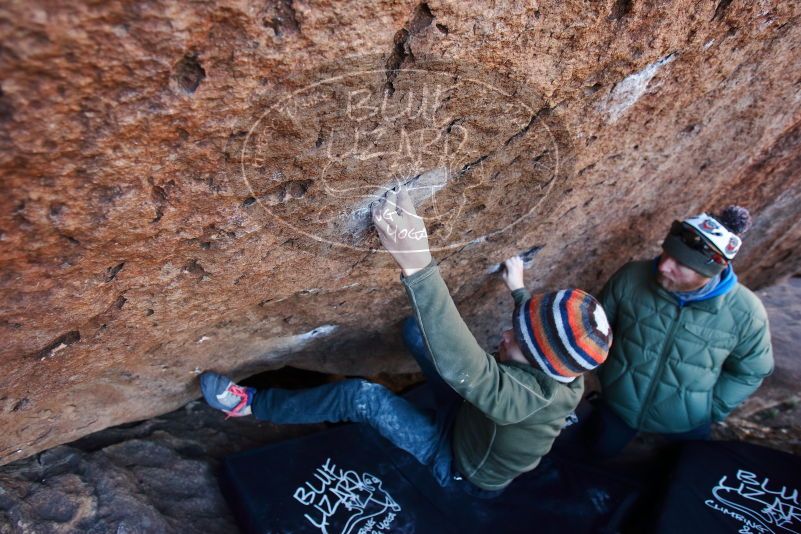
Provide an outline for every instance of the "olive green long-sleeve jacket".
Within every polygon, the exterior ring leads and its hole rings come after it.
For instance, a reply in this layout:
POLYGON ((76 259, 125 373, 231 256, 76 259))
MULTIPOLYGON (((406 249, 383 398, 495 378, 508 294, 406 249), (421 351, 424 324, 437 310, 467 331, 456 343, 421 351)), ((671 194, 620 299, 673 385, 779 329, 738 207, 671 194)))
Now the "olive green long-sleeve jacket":
MULTIPOLYGON (((408 277, 400 275, 435 367, 445 381, 464 399, 454 423, 452 447, 457 468, 464 477, 483 489, 496 490, 505 487, 519 474, 534 469, 549 450, 565 423, 566 418, 580 401, 584 386, 582 376, 567 385, 554 380, 538 369, 526 364, 511 362, 498 363, 494 357, 481 348, 458 312, 436 263, 433 259, 425 268, 408 277)), ((517 306, 530 296, 527 290, 519 289, 512 293, 517 306)))

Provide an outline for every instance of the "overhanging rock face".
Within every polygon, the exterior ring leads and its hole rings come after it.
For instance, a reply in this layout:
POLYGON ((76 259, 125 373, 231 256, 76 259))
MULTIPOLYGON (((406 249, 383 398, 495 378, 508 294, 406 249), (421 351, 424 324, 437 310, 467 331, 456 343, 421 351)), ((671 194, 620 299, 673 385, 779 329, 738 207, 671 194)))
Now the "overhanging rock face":
POLYGON ((397 182, 409 183, 419 213, 425 217, 435 257, 468 324, 485 347, 494 348, 499 330, 509 326, 511 302, 493 268, 514 253, 528 253, 527 285, 533 290, 577 285, 594 291, 623 261, 654 256, 672 219, 735 202, 751 208, 756 220, 735 266, 742 279, 756 287, 796 272, 801 264, 801 79, 799 7, 791 2, 662 3, 565 1, 491 8, 475 2, 428 3, 362 2, 312 4, 285 0, 256 4, 228 2, 65 5, 27 2, 1 8, 0 138, 3 194, 0 200, 0 372, 0 462, 11 461, 110 425, 170 411, 198 395, 197 373, 209 367, 239 376, 287 364, 356 375, 415 370, 397 341, 398 324, 410 310, 391 259, 381 251, 369 218, 369 202, 397 182))

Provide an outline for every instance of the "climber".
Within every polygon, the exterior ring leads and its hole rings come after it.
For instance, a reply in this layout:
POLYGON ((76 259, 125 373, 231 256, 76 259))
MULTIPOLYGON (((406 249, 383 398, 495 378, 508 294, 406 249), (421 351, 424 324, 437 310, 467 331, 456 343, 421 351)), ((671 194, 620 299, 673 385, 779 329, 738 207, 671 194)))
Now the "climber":
POLYGON ((585 444, 596 456, 609 457, 621 451, 640 431, 663 434, 671 440, 706 439, 710 434, 712 422, 722 421, 737 406, 756 390, 774 368, 766 311, 758 297, 738 282, 731 263, 741 246, 741 236, 751 225, 750 215, 745 208, 730 206, 719 215, 711 216, 704 213, 673 223, 662 245, 663 252, 654 260, 630 262, 618 270, 603 287, 599 297, 612 325, 615 339, 607 362, 598 373, 602 388, 601 403, 582 427, 585 444))
POLYGON ((353 378, 301 391, 245 388, 216 373, 205 372, 200 379, 205 401, 232 416, 252 415, 276 423, 299 423, 353 421, 369 423, 386 438, 431 468, 438 483, 482 498, 497 497, 518 474, 534 469, 549 449, 583 394, 583 374, 605 361, 612 334, 601 304, 590 295, 576 288, 532 296, 523 285, 523 262, 517 257, 505 260, 504 280, 514 299, 513 328, 503 332, 496 359, 481 348, 461 318, 429 249, 425 224, 416 212, 405 186, 397 187, 373 203, 371 211, 381 242, 401 268, 400 279, 410 300, 414 314, 403 322, 403 339, 427 377, 438 406, 434 416, 377 384, 353 378))

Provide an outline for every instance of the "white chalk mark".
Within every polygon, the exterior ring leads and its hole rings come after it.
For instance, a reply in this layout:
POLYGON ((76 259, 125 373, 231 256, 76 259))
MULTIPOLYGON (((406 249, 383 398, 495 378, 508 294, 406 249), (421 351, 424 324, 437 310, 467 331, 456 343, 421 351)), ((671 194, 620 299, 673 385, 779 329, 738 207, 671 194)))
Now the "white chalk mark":
MULTIPOLYGON (((423 172, 410 179, 400 179, 405 184, 413 205, 417 209, 429 199, 433 199, 436 193, 446 186, 451 176, 446 167, 440 167, 423 172)), ((371 209, 373 202, 377 201, 398 184, 396 179, 384 186, 380 186, 367 195, 363 195, 363 200, 357 205, 351 208, 350 212, 345 214, 347 218, 347 232, 354 235, 362 233, 372 226, 371 209)))
POLYGON ((675 54, 670 54, 650 64, 640 71, 628 76, 616 85, 607 98, 602 101, 599 105, 600 111, 608 113, 610 123, 616 122, 631 106, 635 104, 646 91, 651 80, 661 68, 671 62, 676 58, 675 54))
POLYGON ((329 334, 339 327, 336 325, 332 325, 328 324, 317 327, 310 331, 305 333, 294 336, 299 341, 304 342, 316 338, 324 336, 329 334))

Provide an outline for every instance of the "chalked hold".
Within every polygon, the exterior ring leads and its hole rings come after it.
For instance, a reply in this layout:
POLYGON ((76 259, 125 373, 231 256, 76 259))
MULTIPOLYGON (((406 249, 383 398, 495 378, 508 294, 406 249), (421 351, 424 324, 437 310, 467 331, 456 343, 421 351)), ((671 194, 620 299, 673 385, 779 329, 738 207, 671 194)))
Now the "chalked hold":
POLYGON ((412 533, 535 532, 614 532, 639 491, 637 486, 610 471, 546 457, 538 468, 516 479, 499 498, 489 500, 472 497, 455 488, 444 489, 438 486, 430 473, 411 456, 393 446, 366 425, 348 424, 309 436, 230 456, 224 460, 221 482, 223 490, 243 530, 250 533, 333 533, 360 534, 394 532, 412 533))

